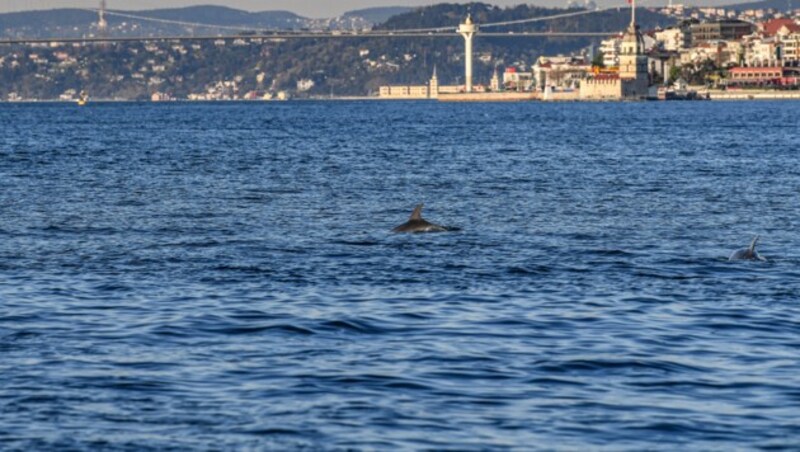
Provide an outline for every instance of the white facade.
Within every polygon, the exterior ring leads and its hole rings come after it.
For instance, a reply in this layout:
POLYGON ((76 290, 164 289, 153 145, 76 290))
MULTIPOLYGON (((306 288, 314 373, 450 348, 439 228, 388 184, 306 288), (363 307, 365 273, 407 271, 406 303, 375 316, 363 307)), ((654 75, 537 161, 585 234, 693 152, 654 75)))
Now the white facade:
POLYGON ((800 61, 800 33, 794 33, 789 35, 782 38, 783 58, 784 62, 792 62, 792 63, 800 61))
POLYGON ((508 71, 503 73, 503 77, 502 82, 505 89, 516 91, 528 91, 532 90, 534 83, 534 76, 532 72, 508 71))
POLYGON ((308 91, 314 87, 315 86, 315 82, 313 80, 309 79, 302 79, 297 81, 296 86, 298 92, 303 92, 308 91))
POLYGON ((607 67, 617 67, 619 64, 619 56, 621 40, 621 37, 615 37, 613 38, 601 41, 599 50, 603 55, 603 64, 607 67))
POLYGON ((669 51, 678 51, 687 48, 689 43, 689 33, 686 31, 676 27, 677 28, 669 28, 655 33, 655 37, 658 42, 662 43, 663 49, 669 51))

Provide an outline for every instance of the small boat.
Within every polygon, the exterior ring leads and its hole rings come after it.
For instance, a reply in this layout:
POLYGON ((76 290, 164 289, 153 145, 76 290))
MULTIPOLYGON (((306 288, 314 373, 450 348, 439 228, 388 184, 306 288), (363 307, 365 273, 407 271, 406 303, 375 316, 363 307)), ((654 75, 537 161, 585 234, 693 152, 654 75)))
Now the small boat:
POLYGON ((88 102, 89 97, 87 92, 84 90, 82 91, 81 91, 78 98, 77 103, 80 106, 85 106, 88 102))

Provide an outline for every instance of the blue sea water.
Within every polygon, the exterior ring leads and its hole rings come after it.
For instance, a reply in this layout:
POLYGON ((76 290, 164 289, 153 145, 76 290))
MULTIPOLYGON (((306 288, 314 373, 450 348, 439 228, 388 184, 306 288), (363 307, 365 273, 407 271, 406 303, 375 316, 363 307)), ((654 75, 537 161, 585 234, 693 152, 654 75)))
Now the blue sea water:
POLYGON ((450 449, 676 450, 795 449, 800 445, 800 255, 798 106, 793 103, 569 103, 469 104, 346 102, 215 104, 0 105, 0 448, 7 450, 450 449), (416 203, 424 201, 427 220, 461 228, 460 232, 395 236, 388 231, 405 221, 416 203), (767 262, 727 262, 727 256, 757 234, 767 262))

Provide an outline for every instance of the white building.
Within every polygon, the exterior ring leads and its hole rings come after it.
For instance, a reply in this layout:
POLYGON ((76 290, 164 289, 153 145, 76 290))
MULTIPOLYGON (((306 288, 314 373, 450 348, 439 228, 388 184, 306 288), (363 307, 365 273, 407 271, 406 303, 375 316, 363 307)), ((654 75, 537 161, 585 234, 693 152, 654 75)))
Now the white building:
POLYGON ((691 42, 691 36, 688 29, 682 29, 678 27, 674 27, 655 32, 655 39, 662 44, 662 49, 669 51, 679 51, 688 48, 691 42))
POLYGON ((298 92, 303 92, 311 90, 315 85, 314 81, 310 79, 301 79, 296 82, 296 87, 298 92))
POLYGON ((795 64, 800 61, 800 33, 794 33, 782 38, 782 45, 783 61, 786 63, 791 63, 795 64))
POLYGON ((620 46, 622 39, 620 35, 606 40, 601 41, 599 49, 603 56, 603 64, 607 67, 617 67, 619 64, 619 58, 620 46))
POLYGON ((515 67, 507 67, 502 76, 502 85, 505 90, 516 91, 530 91, 533 89, 535 80, 533 72, 524 72, 519 70, 515 67))
POLYGON ((617 73, 598 73, 587 77, 580 83, 580 98, 586 100, 620 100, 627 99, 634 100, 643 99, 648 96, 650 77, 648 71, 648 59, 645 53, 645 41, 635 22, 635 3, 632 7, 632 19, 628 29, 624 35, 620 44, 619 61, 619 69, 617 73))

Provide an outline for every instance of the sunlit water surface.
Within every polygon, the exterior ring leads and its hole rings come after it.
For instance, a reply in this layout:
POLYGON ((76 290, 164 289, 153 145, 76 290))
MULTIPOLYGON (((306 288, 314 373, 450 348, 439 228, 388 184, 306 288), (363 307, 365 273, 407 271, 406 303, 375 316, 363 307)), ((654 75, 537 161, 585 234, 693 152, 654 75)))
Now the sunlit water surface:
POLYGON ((0 438, 3 449, 384 449, 666 449, 795 448, 800 442, 800 238, 798 212, 800 177, 797 103, 739 103, 463 104, 354 102, 241 104, 1 105, 0 114, 0 438), (462 230, 443 234, 391 235, 418 202, 426 202, 425 218, 462 230), (727 256, 761 234, 760 252, 769 262, 727 262, 727 256))

